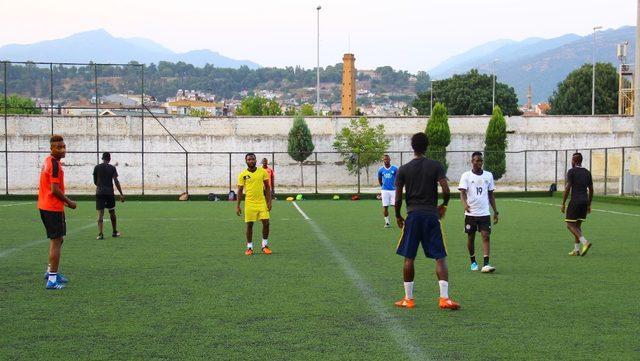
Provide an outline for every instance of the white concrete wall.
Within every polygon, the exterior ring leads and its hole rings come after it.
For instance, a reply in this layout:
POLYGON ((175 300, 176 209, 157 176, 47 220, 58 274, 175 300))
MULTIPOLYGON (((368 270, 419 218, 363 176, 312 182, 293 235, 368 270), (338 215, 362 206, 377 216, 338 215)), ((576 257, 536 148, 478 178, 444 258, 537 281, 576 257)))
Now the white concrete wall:
MULTIPOLYGON (((232 185, 236 182, 235 177, 244 167, 243 153, 251 151, 271 159, 273 152, 286 152, 288 132, 293 122, 290 117, 249 117, 203 118, 165 117, 159 119, 189 152, 189 186, 192 193, 228 190, 229 178, 229 155, 197 154, 193 152, 238 152, 231 157, 232 185)), ((555 179, 555 149, 581 149, 601 147, 632 146, 633 123, 631 118, 614 116, 582 117, 507 117, 508 151, 517 152, 527 150, 527 171, 529 186, 546 187, 555 179)), ((9 116, 8 121, 8 150, 13 151, 43 151, 41 154, 10 153, 8 157, 9 171, 9 189, 11 193, 33 192, 37 187, 39 168, 49 148, 48 141, 51 130, 51 118, 47 116, 9 116)), ((176 154, 145 154, 145 192, 176 192, 184 191, 186 158, 182 149, 152 117, 145 117, 144 136, 144 148, 146 152, 175 152, 176 154)), ((142 177, 141 154, 133 154, 142 150, 142 122, 140 117, 100 117, 99 122, 99 151, 134 152, 127 154, 113 154, 113 163, 117 164, 121 181, 131 193, 139 193, 142 177)), ((92 192, 91 172, 96 162, 96 120, 92 117, 54 117, 54 133, 64 135, 69 152, 88 152, 88 154, 70 153, 64 161, 67 187, 71 192, 92 192)), ((448 155, 450 180, 456 183, 460 174, 469 167, 470 152, 483 149, 485 131, 490 118, 485 116, 451 117, 449 121, 452 137, 448 155)), ((405 163, 411 156, 409 140, 412 134, 425 129, 427 117, 369 117, 372 125, 383 124, 390 142, 389 152, 407 151, 401 155, 405 163)), ((324 191, 356 191, 356 177, 347 173, 336 154, 318 154, 318 185, 324 191)), ((317 152, 330 152, 335 135, 349 123, 349 118, 319 118, 307 117, 307 121, 314 137, 317 152)), ((296 188, 300 181, 300 167, 287 154, 275 154, 276 186, 279 190, 296 188)), ((524 152, 507 154, 507 172, 497 185, 521 188, 524 182, 524 152)), ((305 191, 312 191, 315 182, 313 155, 304 167, 305 191)), ((5 155, 0 158, 0 189, 5 190, 5 155)), ((559 152, 558 176, 561 180, 565 169, 564 152, 559 152)), ((369 186, 375 188, 377 167, 371 167, 369 186)), ((393 162, 400 163, 400 153, 392 154, 393 162)), ((365 173, 361 183, 366 187, 365 173)), ((2 140, 0 150, 6 149, 2 140)))

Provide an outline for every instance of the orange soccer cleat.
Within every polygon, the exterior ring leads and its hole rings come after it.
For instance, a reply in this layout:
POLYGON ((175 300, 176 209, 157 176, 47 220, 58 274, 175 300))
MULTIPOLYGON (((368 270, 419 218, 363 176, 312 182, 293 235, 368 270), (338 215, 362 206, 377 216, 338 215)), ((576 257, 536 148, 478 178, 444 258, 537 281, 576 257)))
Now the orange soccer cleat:
POLYGON ((271 255, 272 253, 272 252, 268 246, 264 246, 266 247, 262 247, 262 252, 267 255, 271 255))
POLYGON ((439 305, 440 309, 445 309, 458 310, 460 307, 460 305, 449 298, 445 298, 441 297, 439 299, 439 305))
POLYGON ((251 248, 247 248, 244 253, 245 255, 250 256, 253 254, 253 250, 251 248))
POLYGON ((413 308, 415 307, 414 300, 415 299, 409 299, 405 297, 401 300, 394 303, 396 307, 413 308))

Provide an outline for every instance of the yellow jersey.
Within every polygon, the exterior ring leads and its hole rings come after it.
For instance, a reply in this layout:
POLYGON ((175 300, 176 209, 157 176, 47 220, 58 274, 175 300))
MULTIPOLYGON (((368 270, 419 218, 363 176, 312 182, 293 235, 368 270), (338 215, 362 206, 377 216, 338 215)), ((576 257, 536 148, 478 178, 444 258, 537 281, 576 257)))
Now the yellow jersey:
POLYGON ((264 181, 269 181, 269 175, 263 168, 259 167, 253 172, 246 169, 238 175, 238 186, 243 186, 245 197, 245 202, 250 203, 266 203, 264 192, 264 181))

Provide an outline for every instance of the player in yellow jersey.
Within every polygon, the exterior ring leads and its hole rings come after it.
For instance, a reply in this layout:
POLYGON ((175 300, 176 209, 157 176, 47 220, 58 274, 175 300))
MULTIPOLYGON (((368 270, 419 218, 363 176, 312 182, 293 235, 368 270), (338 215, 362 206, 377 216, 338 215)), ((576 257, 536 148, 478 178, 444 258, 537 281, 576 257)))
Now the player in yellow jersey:
POLYGON ((240 206, 241 204, 243 193, 245 194, 245 204, 246 240, 246 246, 245 255, 249 256, 253 254, 253 223, 260 219, 262 223, 262 242, 261 246, 262 252, 268 255, 272 253, 268 245, 270 211, 272 206, 269 174, 262 168, 256 168, 256 157, 254 153, 249 153, 244 157, 248 168, 239 174, 238 179, 237 205, 236 212, 239 217, 242 213, 240 206))

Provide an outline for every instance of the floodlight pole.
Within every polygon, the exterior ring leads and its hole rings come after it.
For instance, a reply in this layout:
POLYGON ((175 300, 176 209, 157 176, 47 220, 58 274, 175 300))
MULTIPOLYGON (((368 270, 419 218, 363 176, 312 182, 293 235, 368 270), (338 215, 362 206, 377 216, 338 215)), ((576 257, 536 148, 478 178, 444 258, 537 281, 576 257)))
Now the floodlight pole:
POLYGON ((634 84, 634 135, 633 137, 635 146, 640 146, 640 0, 638 0, 637 3, 636 34, 635 57, 635 66, 634 75, 635 79, 634 84))
POLYGON ((492 86, 492 113, 495 106, 495 82, 496 78, 495 69, 495 65, 498 60, 499 59, 494 59, 492 63, 492 79, 493 77, 492 86))
POLYGON ((591 115, 595 115, 595 75, 596 53, 596 31, 602 28, 601 26, 596 26, 594 27, 593 28, 593 41, 592 62, 592 111, 591 115))
POLYGON ((319 4, 316 9, 317 11, 317 61, 316 76, 317 84, 316 89, 317 93, 316 100, 316 110, 319 115, 321 110, 320 107, 320 81, 319 77, 320 69, 319 44, 320 35, 319 32, 319 20, 321 7, 319 4))

